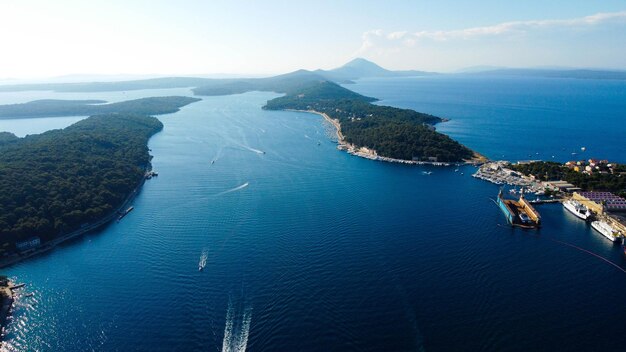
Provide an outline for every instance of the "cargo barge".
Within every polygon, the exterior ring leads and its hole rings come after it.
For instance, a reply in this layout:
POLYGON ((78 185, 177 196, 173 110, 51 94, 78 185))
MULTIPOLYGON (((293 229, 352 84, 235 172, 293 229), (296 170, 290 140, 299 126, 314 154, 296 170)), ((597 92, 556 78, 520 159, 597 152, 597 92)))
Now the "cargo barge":
POLYGON ((535 229, 541 227, 541 218, 539 214, 530 203, 524 197, 523 192, 521 192, 519 200, 504 199, 502 195, 502 190, 501 188, 496 201, 497 204, 504 214, 509 224, 513 226, 529 229, 535 229))

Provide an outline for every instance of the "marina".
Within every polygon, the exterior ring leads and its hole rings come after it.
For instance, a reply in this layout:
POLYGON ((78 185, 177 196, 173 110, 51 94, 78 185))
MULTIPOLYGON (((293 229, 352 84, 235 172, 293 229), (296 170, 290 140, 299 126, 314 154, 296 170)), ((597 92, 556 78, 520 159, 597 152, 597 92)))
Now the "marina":
POLYGON ((511 164, 507 161, 493 161, 481 165, 477 171, 472 176, 472 177, 487 181, 499 185, 508 185, 525 189, 527 193, 534 193, 540 196, 544 190, 544 184, 513 170, 506 167, 511 164))

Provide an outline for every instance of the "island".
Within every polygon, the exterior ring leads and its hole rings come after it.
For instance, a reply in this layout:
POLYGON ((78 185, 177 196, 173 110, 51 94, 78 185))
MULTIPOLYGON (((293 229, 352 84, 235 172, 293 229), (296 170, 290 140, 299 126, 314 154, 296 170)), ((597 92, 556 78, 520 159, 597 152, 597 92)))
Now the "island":
MULTIPOLYGON (((172 113, 176 112, 182 107, 200 99, 182 96, 165 96, 163 97, 151 97, 106 104, 106 101, 98 100, 59 100, 49 99, 32 101, 27 103, 17 104, 0 105, 0 119, 34 118, 41 117, 70 116, 86 116, 99 114, 116 113, 126 113, 150 115, 155 115, 172 113)), ((0 143, 2 143, 3 138, 0 133, 0 143)))
POLYGON ((358 94, 313 72, 301 70, 288 74, 267 78, 217 82, 193 89, 195 94, 208 96, 237 94, 255 90, 279 92, 286 95, 268 101, 263 108, 267 110, 294 110, 317 113, 332 121, 338 130, 340 147, 356 155, 376 160, 409 163, 435 163, 464 162, 472 160, 480 160, 481 156, 447 136, 436 131, 434 124, 445 121, 441 118, 407 109, 371 104, 378 99, 358 94))
MULTIPOLYGON (((18 138, 10 134, 3 134, 0 145, 0 267, 9 265, 25 257, 44 251, 65 240, 98 228, 117 218, 142 185, 151 168, 151 158, 147 145, 149 138, 163 128, 163 124, 156 118, 142 113, 143 105, 135 105, 138 113, 122 112, 94 115, 63 129, 18 138)), ((158 108, 151 111, 171 111, 179 108, 181 101, 190 102, 199 100, 194 98, 176 97, 168 100, 171 104, 157 104, 158 108)))
MULTIPOLYGON (((0 91, 25 90, 52 90, 66 92, 116 91, 138 89, 191 87, 195 95, 204 96, 233 95, 253 91, 267 91, 280 93, 285 95, 269 101, 263 108, 269 110, 295 110, 317 113, 323 116, 337 128, 339 139, 339 148, 358 156, 376 160, 412 164, 442 164, 468 162, 482 162, 487 159, 447 136, 436 131, 435 125, 446 120, 439 117, 411 110, 373 104, 378 99, 361 95, 346 88, 338 83, 348 84, 363 77, 405 77, 434 75, 435 73, 420 71, 390 71, 364 59, 357 58, 336 69, 311 71, 301 70, 277 76, 260 78, 239 78, 221 79, 182 77, 169 77, 130 81, 77 83, 35 84, 0 86, 0 91)), ((108 104, 98 101, 66 101, 44 100, 21 104, 0 106, 0 118, 52 116, 87 115, 115 111, 126 112, 131 111, 135 112, 138 106, 148 107, 142 113, 149 114, 160 113, 157 99, 163 100, 167 98, 147 98, 152 100, 138 100, 120 103, 108 104)))

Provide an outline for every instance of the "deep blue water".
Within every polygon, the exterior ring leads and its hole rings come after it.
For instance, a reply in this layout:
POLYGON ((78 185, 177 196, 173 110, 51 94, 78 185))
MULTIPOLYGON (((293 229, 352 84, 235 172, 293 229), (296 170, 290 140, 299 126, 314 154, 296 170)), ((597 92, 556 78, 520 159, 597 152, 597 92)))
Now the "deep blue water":
MULTIPOLYGON (((206 98, 171 115, 160 116, 166 128, 150 140, 154 168, 161 175, 147 182, 134 202, 135 210, 120 222, 4 271, 36 294, 33 298, 19 297, 9 328, 6 350, 27 351, 373 351, 579 351, 584 350, 621 351, 626 341, 624 333, 626 274, 598 258, 557 241, 565 242, 596 253, 626 269, 623 252, 557 205, 539 207, 545 226, 538 232, 515 230, 503 226, 506 220, 492 201, 498 187, 469 177, 474 167, 448 168, 403 166, 361 159, 338 151, 325 134, 321 117, 306 113, 262 111, 261 105, 276 94, 250 93, 241 95, 206 98), (197 267, 203 252, 207 254, 207 265, 201 273, 197 267)), ((457 122, 457 130, 448 132, 489 156, 500 148, 515 150, 504 142, 484 142, 485 131, 476 132, 471 120, 451 111, 428 110, 425 105, 422 112, 441 113, 457 122)), ((396 92, 404 102, 388 101, 392 84, 385 82, 362 82, 350 88, 382 98, 384 103, 418 108, 425 98, 411 93, 426 89, 419 80, 396 92)), ((467 104, 467 115, 487 122, 487 118, 467 104)), ((603 148, 587 142, 588 149, 619 152, 624 146, 603 148)), ((551 141, 536 139, 535 149, 549 148, 551 141)), ((520 132, 530 139, 535 128, 529 124, 520 132)), ((624 133, 625 125, 617 124, 612 133, 624 133)), ((451 81, 449 91, 461 88, 451 81)), ((441 98, 443 85, 435 94, 441 98)))
POLYGON ((505 78, 453 77, 440 77, 393 79, 367 79, 346 87, 360 93, 381 99, 380 104, 408 108, 452 119, 438 126, 438 130, 452 136, 463 143, 493 159, 516 160, 536 159, 562 161, 596 158, 626 162, 626 81, 567 79, 526 78, 505 78), (581 153, 581 147, 585 147, 586 151, 581 153))

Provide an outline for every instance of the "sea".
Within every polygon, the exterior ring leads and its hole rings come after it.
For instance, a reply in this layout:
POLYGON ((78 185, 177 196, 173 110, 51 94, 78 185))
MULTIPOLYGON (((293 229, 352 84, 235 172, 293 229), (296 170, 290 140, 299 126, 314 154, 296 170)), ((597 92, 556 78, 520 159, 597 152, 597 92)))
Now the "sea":
MULTIPOLYGON (((154 169, 160 175, 147 181, 133 204, 135 210, 118 223, 63 244, 49 252, 2 270, 16 282, 23 283, 5 333, 3 351, 625 351, 626 257, 619 245, 613 244, 557 204, 537 206, 545 225, 537 232, 510 228, 494 201, 499 186, 471 177, 474 166, 411 166, 362 159, 337 150, 328 126, 318 114, 261 110, 266 101, 280 95, 263 91, 206 98, 173 114, 158 116, 165 128, 149 140, 154 169)), ((451 119, 436 128, 490 158, 512 160, 543 159, 561 161, 594 157, 626 163, 626 81, 523 78, 442 77, 361 80, 345 87, 380 99, 379 104, 413 109, 451 119)), ((188 88, 121 92, 75 93, 34 92, 0 93, 0 104, 14 103, 46 98, 121 100, 160 95, 192 95, 188 88)), ((0 120, 0 128, 22 136, 67 126, 83 117, 0 120)))

